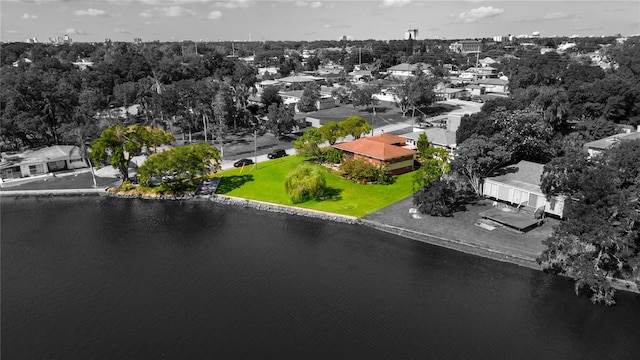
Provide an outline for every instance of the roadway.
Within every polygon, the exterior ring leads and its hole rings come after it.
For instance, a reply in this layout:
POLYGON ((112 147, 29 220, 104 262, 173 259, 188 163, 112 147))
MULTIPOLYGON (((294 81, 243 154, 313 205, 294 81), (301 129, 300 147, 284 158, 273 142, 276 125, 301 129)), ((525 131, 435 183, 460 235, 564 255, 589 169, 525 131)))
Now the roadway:
MULTIPOLYGON (((483 104, 470 101, 466 101, 455 99, 441 102, 442 103, 456 106, 458 108, 447 113, 442 114, 438 116, 443 118, 450 114, 453 115, 460 115, 471 114, 479 112, 483 104)), ((378 135, 384 133, 390 133, 411 127, 414 125, 413 119, 407 118, 408 120, 374 127, 373 134, 370 133, 365 136, 378 135)), ((240 158, 235 158, 231 159, 223 159, 221 166, 222 170, 225 170, 233 168, 233 164, 240 158)), ((269 160, 267 154, 257 155, 257 164, 269 160)), ((295 149, 291 148, 284 149, 288 155, 295 155, 296 153, 295 149)), ((345 141, 349 141, 354 140, 350 135, 342 140, 345 141)), ((322 147, 329 146, 328 141, 320 145, 322 147)), ((255 157, 247 157, 255 162, 255 157)))

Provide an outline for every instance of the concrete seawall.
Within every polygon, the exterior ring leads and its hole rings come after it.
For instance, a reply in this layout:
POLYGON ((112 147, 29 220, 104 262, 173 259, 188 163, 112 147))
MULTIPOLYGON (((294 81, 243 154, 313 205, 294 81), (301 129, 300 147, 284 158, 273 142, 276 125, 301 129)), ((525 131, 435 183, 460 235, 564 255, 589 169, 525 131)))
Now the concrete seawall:
POLYGON ((5 197, 36 196, 57 196, 74 195, 78 196, 87 195, 95 195, 97 196, 106 194, 105 189, 101 188, 89 188, 87 189, 58 189, 36 190, 4 190, 0 191, 0 197, 5 197))

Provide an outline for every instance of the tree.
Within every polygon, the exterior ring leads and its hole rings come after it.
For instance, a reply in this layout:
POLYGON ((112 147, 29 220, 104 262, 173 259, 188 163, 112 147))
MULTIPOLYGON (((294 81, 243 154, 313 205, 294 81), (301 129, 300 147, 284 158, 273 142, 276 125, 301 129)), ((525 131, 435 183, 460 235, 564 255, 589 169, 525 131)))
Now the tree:
POLYGON ((427 157, 427 151, 430 147, 431 145, 427 137, 425 132, 422 132, 419 136, 416 145, 417 150, 419 158, 426 159, 427 157))
POLYGON ((427 214, 433 216, 451 216, 456 209, 459 201, 455 185, 450 181, 442 179, 437 179, 421 189, 413 195, 413 204, 418 207, 418 211, 423 214, 427 214))
POLYGON ((425 76, 423 72, 419 69, 417 74, 419 75, 408 77, 400 86, 396 87, 396 103, 403 113, 403 118, 409 109, 412 109, 412 117, 415 117, 415 109, 430 106, 435 99, 435 94, 433 90, 433 84, 431 80, 425 76))
POLYGON ((567 213, 566 218, 543 243, 548 247, 537 260, 545 271, 566 275, 575 279, 575 293, 586 287, 590 290, 592 302, 603 302, 608 305, 614 304, 615 291, 610 284, 615 279, 629 281, 640 286, 640 201, 640 168, 637 163, 640 153, 640 140, 620 142, 603 154, 587 160, 584 152, 580 158, 574 154, 558 159, 550 166, 546 166, 543 175, 543 191, 549 196, 561 194, 576 200, 565 202, 567 213))
POLYGON ((345 136, 343 132, 343 129, 340 124, 334 121, 330 121, 321 126, 318 130, 318 132, 324 141, 328 141, 330 145, 335 144, 338 139, 345 136))
POLYGON ((452 169, 459 174, 465 177, 475 192, 480 196, 482 195, 482 183, 484 179, 497 169, 507 164, 511 157, 511 155, 504 146, 498 144, 487 137, 474 135, 459 146, 455 157, 451 164, 452 169))
POLYGON ((357 116, 350 116, 342 122, 340 124, 342 131, 343 136, 352 135, 354 139, 358 139, 371 131, 371 127, 368 123, 363 117, 357 116))
POLYGON ((303 93, 299 102, 298 103, 298 110, 301 112, 309 112, 318 110, 317 103, 320 99, 320 85, 313 83, 305 86, 303 93))
POLYGON ((287 175, 285 179, 285 191, 290 197, 293 203, 299 203, 314 199, 317 199, 324 195, 326 184, 326 180, 320 167, 304 163, 299 165, 295 170, 287 175))
POLYGON ((173 143, 175 139, 171 134, 156 128, 135 125, 126 127, 121 125, 115 125, 102 131, 99 138, 92 143, 90 154, 91 158, 99 164, 109 157, 111 165, 118 169, 124 181, 129 181, 128 168, 131 160, 134 156, 140 153, 145 146, 148 149, 154 148, 160 145, 173 143))
POLYGON ((209 143, 202 143, 198 144, 183 146, 174 148, 158 153, 152 155, 138 168, 137 173, 141 184, 148 185, 152 176, 163 176, 166 174, 173 174, 173 182, 180 182, 192 179, 196 176, 204 176, 219 170, 221 157, 219 151, 209 143))
POLYGON ((279 104, 281 105, 271 104, 269 107, 267 114, 267 128, 278 137, 286 133, 290 133, 297 125, 297 124, 294 118, 295 111, 291 105, 279 104))
POLYGON ((535 96, 532 103, 533 107, 542 114, 545 121, 554 129, 559 129, 566 125, 569 114, 569 97, 564 88, 558 87, 548 87, 547 86, 535 88, 535 96))
POLYGON ((379 100, 372 96, 379 92, 379 87, 372 85, 366 85, 360 88, 356 88, 352 94, 353 107, 359 107, 361 106, 367 108, 373 106, 375 111, 375 107, 379 102, 379 100))
POLYGON ((422 156, 423 161, 421 165, 414 173, 414 186, 417 188, 423 188, 427 186, 431 183, 439 179, 450 171, 449 160, 450 156, 449 152, 445 149, 433 147, 426 148, 422 156))
POLYGON ((279 88, 275 86, 266 86, 263 90, 261 97, 261 102, 267 110, 272 104, 280 105, 283 103, 283 99, 279 94, 279 88))
POLYGON ((319 156, 320 152, 319 144, 323 142, 322 136, 317 128, 310 128, 303 133, 294 143, 294 147, 298 155, 304 156, 312 158, 316 158, 319 156))

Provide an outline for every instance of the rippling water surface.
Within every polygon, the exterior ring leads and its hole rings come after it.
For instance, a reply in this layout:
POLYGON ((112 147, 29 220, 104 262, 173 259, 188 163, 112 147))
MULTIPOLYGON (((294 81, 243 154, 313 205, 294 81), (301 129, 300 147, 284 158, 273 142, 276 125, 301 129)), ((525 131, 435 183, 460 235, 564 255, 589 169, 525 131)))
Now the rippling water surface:
POLYGON ((1 222, 1 354, 3 359, 259 359, 273 358, 366 359, 632 359, 640 352, 640 300, 634 295, 619 292, 617 307, 593 306, 586 297, 576 297, 569 281, 531 270, 430 246, 363 227, 201 202, 164 202, 87 197, 55 198, 1 199, 1 222))

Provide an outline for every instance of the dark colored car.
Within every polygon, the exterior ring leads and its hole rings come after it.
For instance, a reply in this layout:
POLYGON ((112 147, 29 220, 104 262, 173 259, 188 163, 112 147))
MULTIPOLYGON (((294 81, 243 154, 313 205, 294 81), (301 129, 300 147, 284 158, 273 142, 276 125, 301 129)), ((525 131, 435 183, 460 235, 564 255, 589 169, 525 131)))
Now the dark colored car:
POLYGON ((239 167, 253 164, 254 162, 250 159, 249 159, 244 158, 237 161, 233 164, 235 168, 236 167, 239 167))
POLYGON ((281 149, 278 149, 274 150, 267 155, 269 159, 274 159, 282 157, 287 156, 287 154, 285 150, 281 149))

